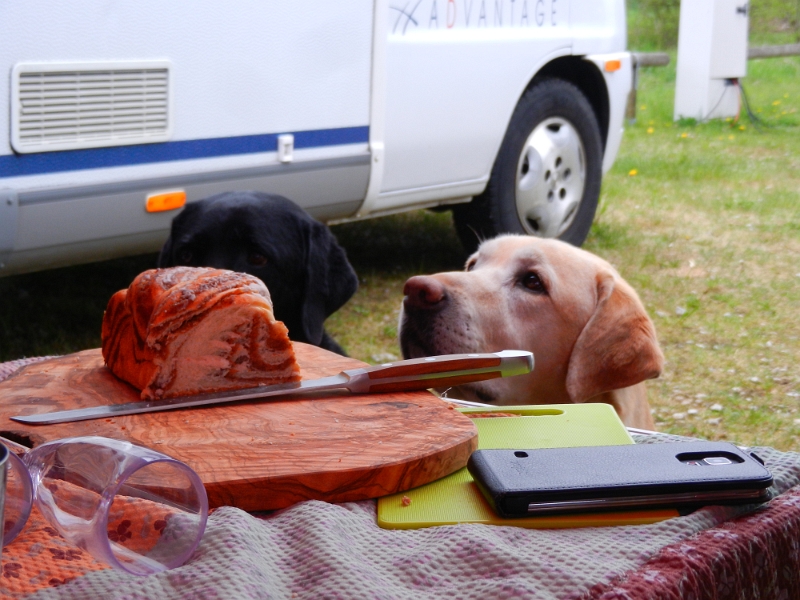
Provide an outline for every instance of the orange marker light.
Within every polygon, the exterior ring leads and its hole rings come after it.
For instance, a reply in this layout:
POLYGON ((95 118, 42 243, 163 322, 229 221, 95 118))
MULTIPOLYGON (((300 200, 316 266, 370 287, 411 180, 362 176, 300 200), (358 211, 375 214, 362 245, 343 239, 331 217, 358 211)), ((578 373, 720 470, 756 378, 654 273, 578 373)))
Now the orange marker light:
POLYGON ((147 196, 146 203, 146 211, 150 213, 166 211, 181 208, 186 204, 186 193, 182 190, 168 192, 147 196))
POLYGON ((605 62, 605 68, 604 66, 606 72, 614 72, 621 69, 621 60, 609 60, 605 62))

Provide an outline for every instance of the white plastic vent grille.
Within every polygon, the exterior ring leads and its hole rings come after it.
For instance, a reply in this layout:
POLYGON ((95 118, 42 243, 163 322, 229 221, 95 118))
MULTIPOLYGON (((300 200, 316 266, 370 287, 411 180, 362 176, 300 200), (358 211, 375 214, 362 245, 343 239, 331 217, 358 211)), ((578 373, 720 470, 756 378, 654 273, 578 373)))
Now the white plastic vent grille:
POLYGON ((168 140, 170 133, 169 64, 164 62, 155 63, 71 64, 40 64, 16 65, 12 82, 12 145, 17 152, 26 153, 135 144, 168 140))

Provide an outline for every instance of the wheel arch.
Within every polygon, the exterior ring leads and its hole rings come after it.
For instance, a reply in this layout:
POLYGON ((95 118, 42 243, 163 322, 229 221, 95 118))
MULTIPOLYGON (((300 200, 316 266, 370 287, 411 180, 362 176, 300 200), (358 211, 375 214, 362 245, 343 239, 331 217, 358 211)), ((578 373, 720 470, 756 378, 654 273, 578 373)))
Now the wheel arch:
POLYGON ((548 78, 558 78, 569 82, 578 87, 588 100, 598 121, 603 149, 605 149, 608 136, 610 112, 609 93, 605 79, 596 65, 577 56, 563 56, 553 60, 542 67, 526 87, 525 92, 529 90, 543 79, 548 78))

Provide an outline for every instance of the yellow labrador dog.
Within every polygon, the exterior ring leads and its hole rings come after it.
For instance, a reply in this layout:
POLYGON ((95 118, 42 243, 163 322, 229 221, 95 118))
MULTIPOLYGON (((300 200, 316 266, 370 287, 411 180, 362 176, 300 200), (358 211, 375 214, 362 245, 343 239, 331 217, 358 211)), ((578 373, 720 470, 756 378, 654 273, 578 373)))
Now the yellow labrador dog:
POLYGON ((412 277, 406 283, 400 321, 400 341, 404 358, 453 353, 490 352, 506 349, 522 349, 534 352, 535 369, 527 375, 468 384, 449 392, 452 397, 504 405, 603 402, 613 405, 626 426, 655 429, 643 381, 660 376, 663 362, 654 327, 635 291, 626 283, 609 263, 590 253, 560 241, 517 235, 504 235, 484 242, 468 260, 465 271, 412 277))

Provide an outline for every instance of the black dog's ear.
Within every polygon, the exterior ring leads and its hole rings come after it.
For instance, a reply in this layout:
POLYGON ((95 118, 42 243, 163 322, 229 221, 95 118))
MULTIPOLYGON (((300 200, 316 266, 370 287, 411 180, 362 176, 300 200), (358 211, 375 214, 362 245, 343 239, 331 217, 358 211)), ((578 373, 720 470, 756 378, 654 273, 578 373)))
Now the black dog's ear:
POLYGON ((172 239, 172 234, 170 234, 163 246, 159 254, 157 262, 157 267, 162 268, 174 266, 172 255, 172 248, 173 244, 172 239))
POLYGON ((308 233, 305 281, 305 291, 302 309, 302 324, 305 336, 309 343, 319 345, 323 338, 323 326, 325 319, 346 303, 356 291, 358 286, 358 279, 343 250, 327 227, 319 222, 312 222, 308 233))

